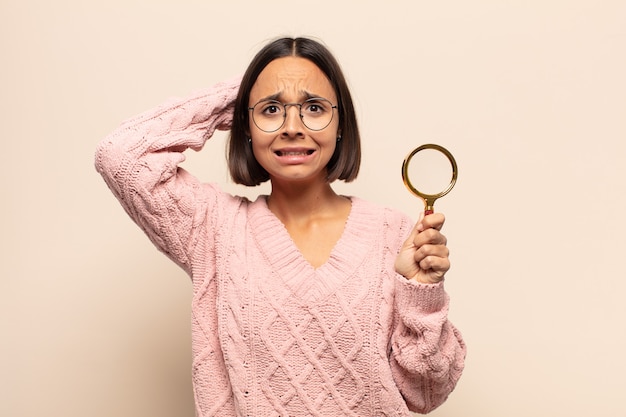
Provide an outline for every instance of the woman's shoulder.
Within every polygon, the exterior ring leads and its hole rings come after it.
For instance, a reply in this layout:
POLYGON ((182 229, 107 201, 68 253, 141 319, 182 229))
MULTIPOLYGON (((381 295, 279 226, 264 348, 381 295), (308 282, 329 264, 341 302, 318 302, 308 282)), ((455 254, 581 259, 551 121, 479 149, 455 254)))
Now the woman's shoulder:
POLYGON ((253 201, 248 196, 239 194, 231 191, 225 190, 221 184, 213 182, 208 183, 203 183, 202 185, 205 189, 208 196, 212 196, 216 203, 221 207, 223 211, 232 212, 248 211, 252 207, 261 205, 265 200, 265 196, 261 195, 257 196, 253 201))
POLYGON ((407 236, 415 223, 413 219, 401 210, 390 206, 356 197, 350 197, 353 207, 351 217, 360 219, 361 227, 373 235, 381 236, 382 239, 390 244, 396 245, 407 236))
POLYGON ((360 220, 358 227, 364 231, 360 235, 367 235, 369 239, 378 240, 391 250, 392 253, 396 253, 398 249, 409 234, 414 222, 407 214, 396 208, 376 202, 366 200, 356 197, 350 197, 353 207, 352 218, 359 218, 360 220))
POLYGON ((411 223, 415 222, 406 213, 401 210, 391 206, 363 199, 359 197, 350 196, 353 206, 354 212, 367 213, 378 216, 389 222, 396 223, 401 223, 406 222, 411 223))

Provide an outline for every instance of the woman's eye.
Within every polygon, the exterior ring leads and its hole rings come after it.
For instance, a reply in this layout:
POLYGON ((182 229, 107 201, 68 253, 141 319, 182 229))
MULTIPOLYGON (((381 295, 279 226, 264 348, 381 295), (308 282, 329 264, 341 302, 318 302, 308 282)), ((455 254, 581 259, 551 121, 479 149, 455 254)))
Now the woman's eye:
POLYGON ((306 108, 305 106, 305 111, 310 114, 316 114, 324 112, 324 107, 318 103, 307 103, 306 108))
POLYGON ((263 111, 264 114, 272 115, 281 113, 281 110, 279 106, 278 105, 270 104, 265 107, 263 111))

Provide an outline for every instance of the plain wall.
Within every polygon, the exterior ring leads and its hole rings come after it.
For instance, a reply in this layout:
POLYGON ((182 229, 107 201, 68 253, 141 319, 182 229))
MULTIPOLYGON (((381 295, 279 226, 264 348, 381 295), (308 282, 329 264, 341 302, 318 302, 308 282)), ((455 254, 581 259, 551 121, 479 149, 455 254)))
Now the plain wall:
MULTIPOLYGON (((445 284, 452 298, 450 318, 461 329, 469 347, 466 370, 450 400, 431 415, 451 417, 626 416, 623 398, 626 369, 625 281, 626 123, 626 1, 395 1, 237 2, 130 0, 87 1, 1 0, 0 5, 1 224, 0 343, 0 415, 9 417, 148 416, 192 416, 190 313, 191 285, 186 275, 158 252, 124 213, 92 166, 95 144, 123 120, 174 96, 180 96, 240 73, 263 44, 279 35, 307 35, 323 39, 342 63, 354 95, 363 134, 364 159, 359 179, 354 184, 338 184, 337 190, 401 209, 416 218, 423 205, 403 186, 399 171, 404 156, 417 145, 434 141, 452 150, 460 166, 457 187, 435 207, 447 216, 446 228, 453 265, 445 284)), ((228 181, 224 160, 224 135, 217 135, 199 154, 190 153, 185 166, 202 179, 220 182, 233 193, 253 195, 268 189, 241 189, 228 181)))

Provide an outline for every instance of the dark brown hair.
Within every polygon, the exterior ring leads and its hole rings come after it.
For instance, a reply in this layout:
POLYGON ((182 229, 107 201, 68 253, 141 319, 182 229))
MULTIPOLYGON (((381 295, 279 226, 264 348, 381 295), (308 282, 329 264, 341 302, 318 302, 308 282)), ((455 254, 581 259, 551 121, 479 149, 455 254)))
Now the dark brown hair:
POLYGON ((243 77, 235 104, 234 113, 228 147, 228 165, 231 176, 235 183, 251 186, 255 186, 270 179, 267 171, 256 161, 249 143, 249 100, 250 92, 259 75, 266 66, 275 59, 290 56, 300 57, 310 60, 325 74, 335 91, 338 101, 339 131, 342 139, 337 142, 336 149, 327 166, 327 181, 332 182, 338 179, 349 182, 355 179, 359 171, 361 156, 360 136, 351 95, 346 81, 339 64, 329 50, 319 42, 306 38, 297 38, 282 38, 272 41, 259 51, 248 67, 243 77))

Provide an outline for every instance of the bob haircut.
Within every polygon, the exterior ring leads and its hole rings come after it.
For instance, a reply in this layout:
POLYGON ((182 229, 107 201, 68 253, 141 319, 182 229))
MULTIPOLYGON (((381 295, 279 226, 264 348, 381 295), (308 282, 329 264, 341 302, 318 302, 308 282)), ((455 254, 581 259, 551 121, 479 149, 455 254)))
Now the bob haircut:
POLYGON ((250 130, 249 99, 251 90, 262 70, 271 62, 279 58, 291 56, 305 58, 314 63, 326 76, 334 89, 338 101, 337 115, 339 119, 338 131, 342 137, 337 143, 335 151, 327 166, 327 181, 332 182, 338 179, 350 182, 356 178, 360 167, 361 155, 360 137, 354 108, 350 92, 338 62, 327 48, 318 42, 307 38, 290 38, 286 37, 274 40, 261 49, 253 59, 243 76, 235 103, 234 113, 229 140, 227 160, 230 174, 234 182, 248 186, 255 186, 269 180, 269 174, 255 159, 248 139, 250 130))

